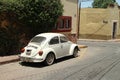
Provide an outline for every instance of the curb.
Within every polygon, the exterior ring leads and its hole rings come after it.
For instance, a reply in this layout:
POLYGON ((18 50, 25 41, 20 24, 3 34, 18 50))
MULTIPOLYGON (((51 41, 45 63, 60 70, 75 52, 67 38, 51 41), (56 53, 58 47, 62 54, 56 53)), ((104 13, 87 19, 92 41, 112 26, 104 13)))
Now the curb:
POLYGON ((120 39, 113 39, 105 40, 93 39, 78 39, 78 41, 85 41, 98 42, 120 42, 120 39))
POLYGON ((78 45, 79 48, 87 48, 89 46, 83 45, 78 45))
POLYGON ((120 39, 112 39, 110 40, 107 41, 114 42, 120 42, 120 39))
POLYGON ((109 40, 103 40, 91 39, 78 39, 78 41, 85 41, 96 42, 104 42, 109 40))
POLYGON ((19 61, 19 59, 18 55, 14 55, 12 56, 0 57, 0 65, 7 64, 8 63, 15 62, 19 61))

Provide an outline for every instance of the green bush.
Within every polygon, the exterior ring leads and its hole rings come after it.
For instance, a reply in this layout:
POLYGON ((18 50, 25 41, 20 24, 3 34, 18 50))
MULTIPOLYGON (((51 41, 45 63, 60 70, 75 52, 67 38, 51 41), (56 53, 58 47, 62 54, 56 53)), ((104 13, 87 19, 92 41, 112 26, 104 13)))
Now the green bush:
POLYGON ((56 22, 59 16, 61 16, 63 12, 63 6, 61 2, 61 0, 7 0, 3 1, 0 1, 0 12, 14 12, 12 13, 16 14, 17 20, 25 26, 29 27, 31 31, 30 33, 34 36, 34 35, 44 32, 48 32, 52 30, 55 25, 56 22))
POLYGON ((92 4, 93 6, 93 8, 107 8, 109 4, 113 4, 116 3, 116 0, 94 0, 92 4))
POLYGON ((5 28, 1 28, 0 26, 0 56, 12 55, 20 53, 19 52, 20 47, 19 44, 20 46, 19 39, 19 38, 14 36, 16 36, 16 34, 11 33, 11 31, 5 28))
MULTIPOLYGON (((52 30, 53 26, 54 27, 57 20, 59 16, 61 16, 63 12, 63 5, 61 4, 61 0, 0 0, 0 14, 4 13, 6 14, 4 18, 0 18, 0 23, 5 20, 6 22, 7 20, 9 24, 4 28, 0 27, 0 56, 9 55, 17 54, 22 46, 26 44, 29 39, 30 38, 37 34, 44 32, 48 32, 52 30), (19 28, 17 27, 19 24, 19 28), (15 24, 16 26, 13 25, 15 24)), ((1 27, 1 23, 0 25, 1 27)))

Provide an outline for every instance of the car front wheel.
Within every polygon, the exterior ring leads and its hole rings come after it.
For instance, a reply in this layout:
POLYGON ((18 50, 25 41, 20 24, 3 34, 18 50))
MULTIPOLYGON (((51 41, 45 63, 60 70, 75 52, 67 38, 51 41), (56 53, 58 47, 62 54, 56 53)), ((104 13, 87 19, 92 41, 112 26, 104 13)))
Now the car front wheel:
POLYGON ((73 57, 78 57, 78 49, 76 47, 73 52, 73 57))
POLYGON ((46 58, 44 62, 46 66, 47 65, 48 66, 53 64, 55 59, 55 57, 53 53, 49 53, 46 58))

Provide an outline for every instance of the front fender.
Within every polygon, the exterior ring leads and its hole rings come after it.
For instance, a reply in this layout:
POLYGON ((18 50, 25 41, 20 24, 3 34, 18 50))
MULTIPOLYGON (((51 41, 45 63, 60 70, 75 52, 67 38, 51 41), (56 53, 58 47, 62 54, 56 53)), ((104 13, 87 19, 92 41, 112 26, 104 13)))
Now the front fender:
POLYGON ((76 44, 72 44, 70 48, 69 55, 73 55, 74 49, 77 48, 78 48, 78 50, 81 50, 77 47, 79 46, 76 44))

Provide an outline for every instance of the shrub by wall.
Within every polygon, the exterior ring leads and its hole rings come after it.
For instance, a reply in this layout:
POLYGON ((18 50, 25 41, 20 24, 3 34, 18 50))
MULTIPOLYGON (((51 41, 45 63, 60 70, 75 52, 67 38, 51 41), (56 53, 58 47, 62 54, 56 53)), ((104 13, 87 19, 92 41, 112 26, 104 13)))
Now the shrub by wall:
MULTIPOLYGON (((11 32, 12 31, 7 28, 8 29, 4 28, 1 28, 0 26, 0 56, 4 56, 9 55, 18 54, 19 53, 20 45, 19 41, 19 37, 16 36, 16 34, 14 34, 11 32)), ((13 31, 14 31, 14 30, 13 29, 13 31)))

